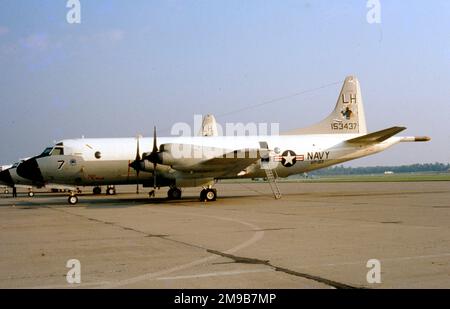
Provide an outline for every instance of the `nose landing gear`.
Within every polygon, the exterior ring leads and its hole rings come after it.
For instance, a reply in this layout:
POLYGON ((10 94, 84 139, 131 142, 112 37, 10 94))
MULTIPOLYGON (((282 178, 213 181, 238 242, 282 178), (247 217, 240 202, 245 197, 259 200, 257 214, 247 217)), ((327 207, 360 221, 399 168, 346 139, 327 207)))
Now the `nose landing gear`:
POLYGON ((78 203, 78 198, 75 194, 75 193, 72 192, 69 197, 68 199, 68 203, 71 205, 74 205, 78 203))

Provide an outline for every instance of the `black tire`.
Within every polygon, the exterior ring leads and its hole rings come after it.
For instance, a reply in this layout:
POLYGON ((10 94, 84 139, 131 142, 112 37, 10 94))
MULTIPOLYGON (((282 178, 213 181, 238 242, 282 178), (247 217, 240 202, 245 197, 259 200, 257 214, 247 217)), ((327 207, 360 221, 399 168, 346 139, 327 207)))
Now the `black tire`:
POLYGON ((178 188, 172 188, 168 190, 168 198, 174 200, 176 200, 181 199, 182 191, 178 188))
POLYGON ((93 193, 94 195, 98 195, 101 194, 101 188, 99 187, 94 187, 93 189, 93 193))
POLYGON ((204 190, 201 190, 200 195, 200 201, 204 202, 206 199, 206 189, 202 189, 204 190))
POLYGON ((75 195, 71 195, 70 197, 69 195, 68 202, 70 205, 74 205, 78 203, 78 197, 75 195))
POLYGON ((206 200, 208 202, 216 201, 217 196, 217 192, 216 189, 206 189, 204 194, 205 198, 204 200, 206 200))

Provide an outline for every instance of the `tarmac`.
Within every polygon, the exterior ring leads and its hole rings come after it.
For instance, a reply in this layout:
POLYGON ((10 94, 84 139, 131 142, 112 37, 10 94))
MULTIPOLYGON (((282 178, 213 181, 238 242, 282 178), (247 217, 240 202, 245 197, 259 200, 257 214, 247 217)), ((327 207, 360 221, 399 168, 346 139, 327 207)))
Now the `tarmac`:
POLYGON ((450 182, 357 183, 281 183, 282 200, 274 200, 268 183, 217 184, 218 201, 208 203, 198 201, 199 188, 183 189, 182 200, 170 201, 165 198, 167 189, 162 188, 153 200, 148 198, 148 188, 137 195, 133 186, 118 187, 116 196, 93 196, 87 187, 76 206, 68 206, 66 194, 39 192, 31 199, 21 190, 17 199, 0 193, 0 288, 292 288, 450 288, 450 182), (72 259, 79 260, 81 283, 68 283, 66 279, 68 271, 67 262, 72 259), (381 284, 366 279, 376 270, 368 260, 379 260, 381 284))

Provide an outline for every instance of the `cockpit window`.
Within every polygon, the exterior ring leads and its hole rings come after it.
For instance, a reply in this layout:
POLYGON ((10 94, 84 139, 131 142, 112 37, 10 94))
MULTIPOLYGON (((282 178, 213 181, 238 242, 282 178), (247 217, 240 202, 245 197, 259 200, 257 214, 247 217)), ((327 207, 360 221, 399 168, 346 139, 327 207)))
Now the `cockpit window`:
POLYGON ((41 153, 41 157, 50 156, 62 155, 64 154, 64 150, 63 147, 59 146, 55 146, 57 147, 50 147, 46 148, 42 154, 41 153))
POLYGON ((43 156, 47 156, 50 155, 51 151, 52 151, 53 147, 47 147, 43 152, 41 155, 43 156))

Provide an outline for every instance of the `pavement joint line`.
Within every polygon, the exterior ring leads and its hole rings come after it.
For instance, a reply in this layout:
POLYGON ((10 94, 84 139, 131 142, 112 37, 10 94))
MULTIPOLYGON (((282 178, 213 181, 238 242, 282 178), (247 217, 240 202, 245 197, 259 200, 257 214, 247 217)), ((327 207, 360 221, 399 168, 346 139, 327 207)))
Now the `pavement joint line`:
POLYGON ((277 266, 271 264, 269 260, 264 260, 233 255, 226 253, 214 250, 208 249, 208 252, 224 257, 234 260, 236 263, 255 264, 261 264, 270 267, 274 270, 298 277, 300 277, 318 282, 329 286, 338 289, 360 289, 362 288, 353 286, 343 283, 335 281, 318 276, 305 273, 298 272, 287 268, 277 266))

